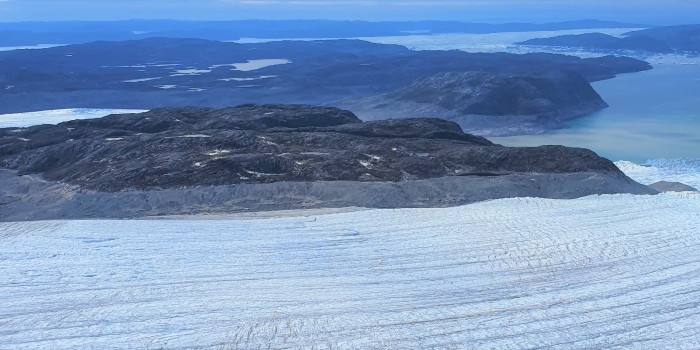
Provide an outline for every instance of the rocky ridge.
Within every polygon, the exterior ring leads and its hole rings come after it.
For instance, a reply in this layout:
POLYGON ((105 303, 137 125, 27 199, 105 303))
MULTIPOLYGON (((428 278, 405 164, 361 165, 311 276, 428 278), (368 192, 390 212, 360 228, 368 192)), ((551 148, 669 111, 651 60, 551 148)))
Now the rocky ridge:
POLYGON ((4 216, 18 215, 33 207, 42 208, 36 203, 74 203, 59 206, 60 217, 71 217, 96 213, 102 218, 112 210, 118 216, 140 216, 152 211, 158 215, 192 213, 194 203, 200 211, 280 209, 333 206, 368 206, 381 207, 451 205, 492 198, 527 195, 569 198, 596 193, 651 193, 656 192, 629 179, 609 161, 588 150, 555 146, 512 148, 496 145, 484 138, 464 133, 456 123, 440 119, 403 119, 363 122, 350 112, 334 108, 297 105, 244 105, 233 108, 166 108, 139 114, 112 115, 104 118, 22 128, 0 129, 0 167, 12 173, 3 177, 4 187, 0 208, 4 216), (169 199, 147 208, 133 198, 153 197, 169 199), (215 193, 229 195, 208 205, 206 198, 216 198, 215 193), (106 203, 117 201, 119 209, 104 210, 106 203), (83 209, 66 212, 73 205, 83 209), (92 207, 84 208, 85 203, 93 203, 92 207))
POLYGON ((440 117, 457 122, 463 129, 473 133, 485 135, 500 135, 543 132, 552 128, 561 127, 563 121, 592 113, 607 108, 607 104, 581 75, 568 71, 554 71, 538 74, 502 74, 470 71, 440 73, 429 77, 416 80, 408 86, 374 98, 366 99, 352 106, 352 110, 365 119, 390 115, 386 110, 393 111, 398 118, 401 114, 419 117, 440 117))

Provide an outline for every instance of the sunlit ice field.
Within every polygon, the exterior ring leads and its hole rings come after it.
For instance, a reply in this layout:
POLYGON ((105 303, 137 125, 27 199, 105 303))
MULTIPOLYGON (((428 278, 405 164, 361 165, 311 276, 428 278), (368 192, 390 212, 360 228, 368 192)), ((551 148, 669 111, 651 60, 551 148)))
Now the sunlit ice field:
POLYGON ((318 349, 479 348, 519 349, 540 348, 700 348, 697 332, 700 315, 700 195, 690 192, 654 196, 608 195, 569 200, 521 198, 497 200, 452 208, 371 210, 321 215, 300 211, 297 216, 251 220, 193 220, 65 221, 0 223, 0 306, 0 344, 7 349, 82 349, 86 348, 213 349, 314 348, 318 349))

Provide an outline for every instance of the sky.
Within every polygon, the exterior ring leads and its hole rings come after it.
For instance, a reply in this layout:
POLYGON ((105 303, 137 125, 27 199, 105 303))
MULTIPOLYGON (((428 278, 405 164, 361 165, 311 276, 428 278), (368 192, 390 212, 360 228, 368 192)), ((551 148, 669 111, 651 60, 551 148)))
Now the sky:
POLYGON ((700 0, 476 0, 266 0, 0 0, 0 22, 28 21, 85 20, 157 19, 222 20, 255 19, 330 19, 384 21, 407 20, 455 20, 469 22, 543 22, 594 18, 595 19, 654 24, 700 23, 700 0))

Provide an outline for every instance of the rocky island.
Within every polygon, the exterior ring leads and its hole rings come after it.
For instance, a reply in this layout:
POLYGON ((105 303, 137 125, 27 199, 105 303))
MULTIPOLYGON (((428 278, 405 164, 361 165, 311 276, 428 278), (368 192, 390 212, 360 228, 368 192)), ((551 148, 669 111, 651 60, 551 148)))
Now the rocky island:
POLYGON ((589 150, 556 146, 513 148, 496 145, 484 138, 464 133, 456 123, 440 119, 412 118, 363 122, 351 112, 335 108, 298 105, 244 105, 234 108, 166 108, 138 114, 111 115, 103 118, 21 128, 0 129, 0 218, 4 221, 81 218, 116 218, 289 209, 360 206, 378 208, 448 206, 495 198, 531 196, 535 197, 570 198, 602 193, 657 193, 626 177, 613 163, 589 150))
POLYGON ((482 135, 533 134, 556 128, 563 128, 563 121, 595 112, 609 106, 581 75, 568 71, 553 71, 536 74, 507 74, 477 72, 453 72, 441 73, 425 78, 419 79, 405 87, 380 96, 360 100, 348 107, 364 119, 379 117, 400 118, 404 115, 427 117, 436 116, 456 122, 467 132, 482 135))
POLYGON ((532 39, 518 43, 520 45, 543 46, 550 46, 595 49, 609 51, 640 51, 650 53, 663 53, 696 54, 700 53, 700 25, 693 24, 689 25, 665 26, 627 32, 621 38, 601 33, 589 33, 574 35, 565 35, 546 38, 540 38, 532 39))

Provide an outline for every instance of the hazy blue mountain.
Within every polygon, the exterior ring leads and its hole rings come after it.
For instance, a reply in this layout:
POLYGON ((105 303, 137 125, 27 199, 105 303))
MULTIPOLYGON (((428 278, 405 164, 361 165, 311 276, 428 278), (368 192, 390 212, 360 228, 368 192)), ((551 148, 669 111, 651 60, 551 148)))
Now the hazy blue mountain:
POLYGON ((589 33, 577 35, 566 35, 547 38, 530 39, 517 44, 524 45, 551 46, 571 47, 608 50, 627 50, 644 51, 658 53, 687 52, 700 52, 700 25, 683 25, 679 26, 658 27, 626 33, 622 38, 599 33, 589 33))
POLYGON ((456 123, 438 119, 405 119, 362 122, 349 111, 300 105, 245 105, 234 108, 165 108, 139 114, 125 114, 18 129, 0 129, 0 200, 0 218, 41 219, 107 217, 129 218, 153 215, 153 208, 163 214, 192 214, 198 211, 227 211, 307 208, 313 203, 320 206, 406 207, 469 203, 478 200, 518 196, 531 197, 574 198, 593 194, 614 193, 652 194, 657 192, 628 178, 611 162, 586 149, 554 146, 512 148, 496 145, 484 138, 464 133, 456 123))
POLYGON ((370 36, 408 35, 418 33, 488 33, 605 28, 632 28, 649 27, 645 25, 590 20, 544 23, 545 24, 519 23, 496 24, 443 21, 386 22, 311 20, 277 20, 205 21, 144 20, 97 22, 85 21, 0 23, 0 46, 12 46, 46 44, 74 44, 102 40, 129 40, 153 37, 194 38, 213 40, 233 40, 243 37, 266 38, 346 38, 370 36))

